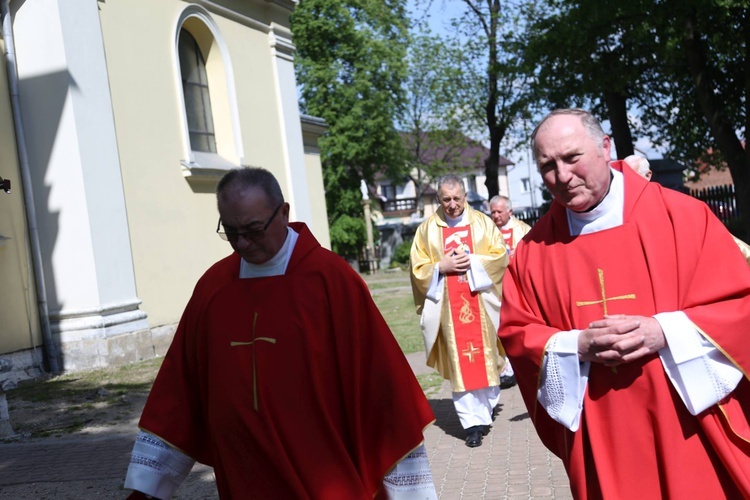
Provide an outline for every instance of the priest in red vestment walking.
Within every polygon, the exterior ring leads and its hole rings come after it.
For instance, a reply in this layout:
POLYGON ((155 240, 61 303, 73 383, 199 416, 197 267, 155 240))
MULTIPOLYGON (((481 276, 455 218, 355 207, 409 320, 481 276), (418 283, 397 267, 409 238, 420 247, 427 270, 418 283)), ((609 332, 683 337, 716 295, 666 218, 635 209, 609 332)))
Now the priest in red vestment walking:
POLYGON ((342 258, 322 248, 303 223, 288 223, 289 207, 274 176, 262 168, 242 168, 229 171, 217 184, 217 198, 220 217, 217 233, 231 243, 234 253, 212 266, 200 279, 184 313, 144 409, 125 484, 135 498, 170 498, 196 461, 213 466, 220 498, 307 499, 437 498, 423 444, 423 429, 434 420, 433 413, 401 350, 377 308, 364 281, 342 258))
POLYGON ((466 433, 466 445, 470 447, 480 446, 483 438, 490 430, 495 409, 500 399, 500 372, 504 363, 504 354, 496 336, 499 318, 499 301, 500 283, 507 264, 507 253, 499 231, 486 215, 471 208, 466 201, 466 191, 461 179, 449 173, 439 181, 437 196, 440 206, 434 214, 421 223, 415 234, 410 254, 411 282, 417 313, 421 315, 421 325, 424 338, 428 365, 437 369, 440 374, 451 382, 454 403, 460 422, 466 433))
POLYGON ((563 460, 575 498, 738 498, 750 496, 750 383, 747 375, 750 368, 750 270, 729 233, 704 203, 647 181, 622 162, 610 162, 611 143, 596 119, 585 110, 558 110, 545 117, 532 135, 532 150, 541 175, 554 200, 551 208, 518 246, 505 277, 499 335, 513 366, 526 405, 543 443, 563 460))
MULTIPOLYGON (((530 231, 531 227, 527 224, 513 215, 512 203, 509 197, 501 195, 495 195, 489 201, 490 213, 490 217, 500 231, 510 258, 515 254, 515 248, 524 236, 530 231)), ((500 388, 510 388, 517 384, 511 363, 506 358, 506 362, 500 377, 500 388)))

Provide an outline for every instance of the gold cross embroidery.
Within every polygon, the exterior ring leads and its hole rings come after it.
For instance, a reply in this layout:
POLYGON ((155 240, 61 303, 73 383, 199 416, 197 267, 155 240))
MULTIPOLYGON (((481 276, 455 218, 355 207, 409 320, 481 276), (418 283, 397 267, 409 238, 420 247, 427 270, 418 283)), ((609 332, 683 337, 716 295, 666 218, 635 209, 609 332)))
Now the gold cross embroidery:
POLYGON ((253 321, 252 336, 253 340, 249 342, 244 342, 234 341, 230 342, 230 347, 238 346, 251 345, 252 347, 253 391, 253 406, 255 411, 258 412, 257 378, 256 374, 255 351, 255 341, 265 341, 274 344, 276 343, 276 339, 268 337, 255 337, 256 331, 256 325, 258 314, 259 313, 255 312, 253 321))
POLYGON ((467 349, 463 351, 462 350, 462 354, 468 357, 470 363, 474 363, 474 356, 475 354, 480 352, 480 349, 474 347, 472 342, 468 342, 470 343, 467 343, 467 349))
POLYGON ((576 302, 576 306, 584 306, 597 304, 602 303, 604 311, 604 315, 608 315, 607 301, 617 300, 632 299, 636 299, 636 294, 630 294, 622 295, 614 297, 607 297, 605 291, 604 274, 602 269, 597 269, 601 292, 601 300, 591 301, 580 301, 576 302))

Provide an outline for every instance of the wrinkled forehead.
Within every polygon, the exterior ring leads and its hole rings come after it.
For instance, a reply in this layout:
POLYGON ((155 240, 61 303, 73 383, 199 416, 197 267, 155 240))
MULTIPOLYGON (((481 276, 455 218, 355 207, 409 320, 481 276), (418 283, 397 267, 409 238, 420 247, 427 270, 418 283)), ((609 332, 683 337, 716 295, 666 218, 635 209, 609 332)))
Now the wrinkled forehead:
POLYGON ((537 136, 536 147, 536 157, 538 161, 554 157, 563 156, 575 152, 592 148, 600 148, 602 145, 593 139, 582 126, 573 124, 562 124, 559 126, 552 126, 541 128, 537 136))
POLYGON ((442 197, 447 196, 455 197, 456 196, 464 196, 464 188, 462 184, 457 182, 447 182, 442 184, 439 191, 438 196, 442 197))

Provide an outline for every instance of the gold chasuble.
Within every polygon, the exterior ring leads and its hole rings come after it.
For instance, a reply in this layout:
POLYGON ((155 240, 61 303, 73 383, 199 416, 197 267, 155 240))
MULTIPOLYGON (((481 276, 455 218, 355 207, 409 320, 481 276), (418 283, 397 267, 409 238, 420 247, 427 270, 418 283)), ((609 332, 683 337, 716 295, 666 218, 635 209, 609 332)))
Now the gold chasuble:
POLYGON ((490 218, 467 206, 459 225, 449 228, 441 209, 420 225, 416 233, 410 258, 412 286, 417 313, 421 315, 421 324, 427 356, 427 365, 434 368, 445 378, 450 380, 454 393, 499 385, 499 374, 504 364, 504 351, 496 336, 499 319, 499 293, 502 277, 508 259, 501 235, 490 218), (467 250, 471 256, 473 268, 484 269, 491 281, 488 287, 471 292, 470 273, 441 276, 438 285, 430 288, 439 262, 448 251, 462 252, 467 250))

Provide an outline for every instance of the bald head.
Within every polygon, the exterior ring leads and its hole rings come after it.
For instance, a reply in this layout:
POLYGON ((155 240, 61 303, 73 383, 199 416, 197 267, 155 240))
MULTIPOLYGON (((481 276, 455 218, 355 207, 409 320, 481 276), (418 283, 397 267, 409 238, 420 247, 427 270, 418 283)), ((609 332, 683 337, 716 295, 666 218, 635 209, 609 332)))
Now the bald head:
POLYGON ((600 203, 609 189, 610 175, 609 165, 611 145, 610 138, 604 134, 597 120, 589 113, 582 110, 558 110, 545 117, 535 130, 532 137, 532 146, 539 171, 547 188, 557 203, 575 212, 584 212, 593 208, 600 203))

